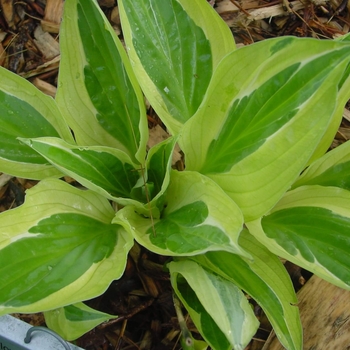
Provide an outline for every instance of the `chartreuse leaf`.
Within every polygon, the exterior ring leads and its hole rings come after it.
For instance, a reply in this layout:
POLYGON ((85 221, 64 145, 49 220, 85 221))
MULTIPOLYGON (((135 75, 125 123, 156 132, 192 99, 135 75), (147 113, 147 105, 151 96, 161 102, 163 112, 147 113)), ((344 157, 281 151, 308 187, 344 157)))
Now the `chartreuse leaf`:
POLYGON ((249 294, 263 309, 270 321, 280 341, 286 349, 293 350, 302 350, 302 329, 299 314, 299 309, 295 306, 297 299, 290 279, 283 265, 277 256, 273 254, 265 247, 261 244, 245 229, 241 233, 239 243, 254 259, 248 259, 242 256, 226 252, 209 252, 203 255, 194 256, 192 259, 201 265, 235 284, 249 294))
POLYGON ((350 142, 346 142, 327 153, 309 166, 292 186, 294 188, 305 185, 311 185, 334 186, 350 190, 350 142))
POLYGON ((192 334, 189 334, 189 338, 191 339, 191 344, 189 345, 187 344, 185 338, 184 340, 183 335, 180 339, 180 342, 183 350, 206 350, 208 349, 208 345, 205 341, 201 340, 198 340, 193 337, 192 334))
POLYGON ((133 161, 137 160, 143 164, 145 153, 145 147, 147 140, 147 121, 142 93, 133 74, 130 64, 124 49, 114 31, 98 6, 97 1, 73 0, 66 2, 60 37, 61 58, 57 97, 57 103, 64 116, 74 132, 78 145, 98 145, 114 147, 127 153, 133 161))
POLYGON ((212 250, 224 250, 248 256, 238 245, 238 237, 243 225, 243 217, 237 205, 211 180, 196 172, 182 172, 172 171, 171 178, 164 204, 165 208, 159 219, 146 218, 136 213, 133 207, 126 207, 117 212, 114 222, 122 225, 133 234, 136 240, 148 249, 159 254, 177 256, 185 256, 197 254, 212 250))
POLYGON ((133 243, 132 237, 121 226, 110 223, 115 213, 107 199, 89 190, 79 190, 60 180, 46 179, 28 191, 25 202, 21 207, 0 214, 0 230, 2 234, 0 242, 0 314, 19 312, 31 313, 50 310, 95 297, 103 293, 112 280, 118 279, 124 271, 127 254, 133 243))
POLYGON ((46 325, 68 341, 75 340, 100 324, 110 319, 113 319, 118 317, 92 309, 83 303, 78 303, 53 310, 47 311, 44 313, 46 325))
POLYGON ((348 33, 339 37, 337 37, 333 40, 340 41, 350 41, 350 33, 348 33))
POLYGON ((110 199, 114 199, 124 204, 129 204, 133 202, 129 198, 132 188, 139 179, 139 175, 135 165, 131 162, 129 157, 122 151, 108 147, 98 146, 73 146, 57 138, 41 138, 29 140, 22 138, 22 142, 26 143, 32 148, 65 174, 74 178, 83 185, 110 199))
MULTIPOLYGON (((338 86, 338 92, 336 101, 336 107, 331 118, 331 121, 317 148, 311 158, 309 164, 317 159, 323 155, 329 148, 334 138, 337 131, 342 120, 344 107, 349 98, 350 82, 350 65, 348 65, 338 86)), ((344 35, 334 40, 336 41, 345 42, 349 43, 350 39, 349 35, 344 35)))
POLYGON ((193 321, 203 337, 213 349, 228 349, 243 350, 257 330, 259 324, 246 298, 239 288, 229 281, 205 269, 197 263, 187 260, 182 261, 172 262, 168 265, 170 272, 172 285, 178 296, 188 311, 193 321))
POLYGON ((17 137, 35 137, 50 136, 61 137, 68 141, 73 142, 73 138, 67 125, 61 117, 54 100, 50 97, 44 94, 27 81, 15 74, 1 67, 0 68, 0 75, 1 79, 0 92, 0 121, 1 125, 0 134, 0 165, 1 171, 13 175, 33 179, 40 179, 50 176, 56 176, 62 174, 41 156, 31 149, 18 141, 17 137))
POLYGON ((181 148, 186 155, 186 169, 199 171, 216 181, 242 210, 246 221, 250 221, 263 215, 273 207, 295 180, 306 165, 327 127, 336 106, 338 87, 350 58, 350 44, 346 43, 287 37, 259 42, 253 46, 243 47, 225 56, 216 70, 207 93, 207 98, 197 113, 186 125, 180 139, 181 148))
POLYGON ((343 112, 345 104, 349 100, 350 82, 349 75, 350 77, 350 65, 344 73, 344 82, 339 87, 339 91, 337 95, 336 101, 336 107, 330 119, 331 121, 325 132, 314 153, 310 159, 308 163, 309 164, 321 157, 329 148, 331 145, 337 132, 343 117, 343 112))
POLYGON ((335 285, 350 290, 350 236, 349 232, 350 220, 350 192, 341 188, 312 185, 300 187, 287 193, 269 215, 249 223, 247 225, 251 233, 274 253, 308 270, 335 285))
POLYGON ((185 122, 196 112, 204 97, 214 70, 223 56, 235 49, 235 45, 231 32, 224 22, 205 0, 164 0, 160 2, 149 0, 124 0, 118 2, 120 11, 124 35, 130 59, 141 86, 147 98, 172 134, 178 133, 185 122))

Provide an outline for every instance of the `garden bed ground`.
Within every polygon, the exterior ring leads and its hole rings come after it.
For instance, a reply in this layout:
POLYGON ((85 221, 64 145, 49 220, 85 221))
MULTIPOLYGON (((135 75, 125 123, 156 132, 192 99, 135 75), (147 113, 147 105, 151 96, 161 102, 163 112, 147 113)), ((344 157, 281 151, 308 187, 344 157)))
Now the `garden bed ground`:
MULTIPOLYGON (((167 258, 155 255, 136 245, 129 255, 127 267, 122 279, 113 283, 105 294, 89 302, 90 306, 106 312, 120 316, 118 319, 106 322, 84 336, 76 342, 80 347, 93 350, 102 349, 180 349, 179 339, 180 333, 173 303, 170 282, 163 266, 167 258)), ((51 96, 55 95, 59 61, 58 31, 64 0, 0 0, 1 7, 0 18, 0 65, 28 79, 40 89, 51 96)), ((333 38, 349 32, 350 22, 348 1, 334 0, 330 1, 316 0, 312 2, 294 1, 290 3, 286 0, 267 1, 257 0, 209 0, 230 27, 238 45, 247 45, 253 42, 284 35, 293 35, 302 37, 333 38)), ((0 178, 0 211, 12 209, 23 203, 25 190, 35 185, 35 181, 9 177, 3 174, 0 178)), ((260 329, 247 349, 253 350, 262 349, 271 330, 269 323, 259 307, 255 305, 255 312, 261 323, 260 329)), ((121 35, 119 23, 118 10, 115 0, 100 0, 100 4, 117 32, 121 35)), ((343 121, 334 141, 332 148, 350 139, 350 112, 345 108, 343 121)), ((310 277, 310 274, 287 262, 286 266, 298 291, 310 277)), ((34 325, 44 325, 44 320, 41 314, 34 315, 17 315, 22 319, 34 325)), ((343 300, 338 289, 330 289, 330 295, 323 293, 323 299, 333 300, 337 293, 337 300, 343 300)), ((155 115, 149 110, 149 129, 161 124, 155 115)), ((196 334, 195 328, 188 319, 188 328, 196 334)), ((265 345, 264 349, 280 349, 275 345, 265 345)), ((319 328, 319 332, 324 334, 324 329, 319 328)), ((349 293, 344 296, 349 300, 349 293)), ((67 178, 68 183, 73 180, 67 178)))

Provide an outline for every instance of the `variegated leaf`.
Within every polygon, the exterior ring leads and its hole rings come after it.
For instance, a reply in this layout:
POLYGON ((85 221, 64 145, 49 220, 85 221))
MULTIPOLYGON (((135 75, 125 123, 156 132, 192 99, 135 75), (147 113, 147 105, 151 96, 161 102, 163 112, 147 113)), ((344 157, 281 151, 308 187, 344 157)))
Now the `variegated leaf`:
POLYGON ((224 22, 205 0, 164 0, 160 2, 149 0, 124 0, 119 2, 123 31, 129 55, 136 75, 147 98, 172 134, 178 133, 183 125, 197 110, 203 99, 214 70, 224 55, 233 50, 235 46, 231 32, 224 22))
MULTIPOLYGON (((349 98, 348 92, 350 89, 350 78, 349 80, 350 72, 350 65, 348 65, 339 84, 338 89, 339 89, 336 100, 336 107, 331 118, 331 121, 317 148, 314 153, 310 159, 309 163, 313 162, 320 157, 329 149, 338 129, 343 117, 343 113, 344 107, 347 102, 349 98)), ((335 41, 346 42, 350 43, 349 34, 341 36, 335 39, 335 41)))
POLYGON ((44 312, 45 320, 47 326, 68 341, 77 339, 103 322, 119 317, 95 310, 80 302, 73 305, 69 305, 61 308, 44 312))
POLYGON ((280 341, 286 349, 293 350, 301 350, 303 345, 302 340, 302 330, 297 303, 297 299, 289 275, 277 256, 273 254, 265 247, 256 240, 247 230, 243 230, 239 239, 239 244, 251 255, 253 259, 248 259, 242 256, 226 252, 211 252, 191 258, 200 264, 206 269, 208 269, 230 281, 249 294, 262 308, 269 319, 280 341))
POLYGON ((235 203, 211 180, 196 172, 182 172, 172 171, 171 179, 164 203, 165 208, 161 214, 160 219, 152 218, 146 218, 136 213, 134 207, 126 207, 118 212, 113 222, 120 224, 132 233, 137 241, 142 245, 154 252, 165 255, 182 256, 193 255, 212 250, 224 250, 248 256, 245 251, 241 249, 237 242, 239 234, 242 229, 243 219, 241 212, 235 203))
POLYGON ((350 43, 283 37, 272 40, 267 40, 254 45, 241 48, 226 56, 216 70, 207 94, 208 98, 201 106, 197 114, 186 125, 180 140, 181 147, 185 153, 187 169, 199 171, 216 181, 242 210, 246 221, 250 221, 263 215, 273 207, 295 180, 306 165, 327 128, 337 105, 337 95, 339 91, 339 85, 350 59, 350 43))
POLYGON ((50 176, 62 175, 59 171, 47 162, 44 158, 28 147, 18 141, 17 137, 37 137, 50 136, 61 137, 68 141, 73 142, 73 138, 67 125, 62 118, 54 100, 40 91, 29 82, 15 74, 10 72, 0 66, 0 74, 1 80, 0 91, 0 171, 16 176, 33 179, 40 179, 50 176))
POLYGON ((213 349, 228 350, 233 348, 236 350, 243 350, 257 330, 258 326, 258 322, 254 314, 252 309, 242 291, 231 282, 215 274, 204 269, 198 264, 192 261, 184 260, 182 261, 172 262, 168 265, 170 272, 172 285, 178 296, 188 311, 194 323, 204 338, 210 345, 213 349))
POLYGON ((133 243, 132 237, 121 226, 110 223, 115 213, 108 200, 89 190, 79 190, 60 180, 46 179, 28 191, 25 202, 21 207, 0 214, 0 229, 2 233, 0 243, 0 314, 17 312, 32 313, 54 309, 95 297, 103 293, 112 281, 119 278, 124 271, 127 254, 133 243))
POLYGON ((340 188, 314 185, 300 187, 287 193, 268 215, 252 222, 246 223, 251 233, 274 253, 312 272, 335 285, 350 290, 350 235, 349 231, 350 221, 350 192, 340 188))
POLYGON ((302 174, 297 181, 293 184, 292 188, 294 188, 305 185, 311 185, 334 186, 350 190, 350 142, 346 142, 327 153, 309 166, 302 174))
POLYGON ((147 121, 142 93, 133 74, 129 61, 123 47, 110 24, 99 7, 97 1, 75 0, 66 1, 60 38, 61 60, 57 95, 56 99, 59 107, 73 131, 78 144, 83 146, 98 145, 114 147, 123 151, 134 161, 144 162, 146 140, 147 142, 147 121))
POLYGON ((134 186, 140 178, 137 167, 131 162, 129 157, 121 151, 110 147, 96 146, 77 146, 71 145, 57 138, 41 138, 37 139, 21 139, 46 159, 63 173, 72 177, 88 188, 110 199, 115 200, 125 205, 133 203, 130 198, 130 194, 134 186))

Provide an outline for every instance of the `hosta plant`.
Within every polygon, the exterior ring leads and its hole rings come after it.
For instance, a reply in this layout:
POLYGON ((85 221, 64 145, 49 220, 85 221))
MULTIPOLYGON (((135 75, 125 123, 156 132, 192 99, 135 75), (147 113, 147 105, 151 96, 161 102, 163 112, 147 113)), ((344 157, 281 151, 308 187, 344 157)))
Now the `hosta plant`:
MULTIPOLYGON (((288 37, 272 39, 237 49, 229 29, 205 0, 118 0, 125 43, 124 47, 94 0, 66 0, 60 35, 61 59, 56 99, 45 96, 28 82, 4 69, 0 69, 0 169, 3 173, 42 181, 28 191, 23 206, 0 214, 0 314, 45 312, 47 325, 67 339, 74 339, 113 316, 90 309, 82 302, 104 293, 111 282, 121 277, 134 240, 152 252, 169 257, 171 261, 166 265, 174 292, 187 310, 206 343, 213 349, 243 349, 257 330, 258 322, 245 295, 255 299, 264 310, 282 344, 289 350, 302 349, 302 334, 295 291, 279 257, 292 261, 340 287, 350 290, 350 143, 325 154, 340 123, 343 107, 350 95, 350 44, 346 36, 336 41, 288 37), (173 136, 146 151, 148 135, 145 97, 173 136), (172 170, 172 153, 177 142, 184 155, 185 171, 172 170), (83 186, 74 187, 59 179, 65 175, 73 178, 83 186)), ((203 345, 187 335, 186 346, 196 348, 203 345)))

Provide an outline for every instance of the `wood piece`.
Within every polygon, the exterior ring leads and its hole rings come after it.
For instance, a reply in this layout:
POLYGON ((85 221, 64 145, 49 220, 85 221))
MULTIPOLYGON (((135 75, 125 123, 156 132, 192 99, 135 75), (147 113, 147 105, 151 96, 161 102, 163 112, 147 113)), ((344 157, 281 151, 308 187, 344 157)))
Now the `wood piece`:
POLYGON ((347 127, 339 127, 338 132, 342 135, 345 140, 350 140, 350 129, 347 127))
POLYGON ((111 23, 116 34, 118 37, 121 33, 121 23, 120 19, 119 10, 117 6, 116 6, 112 9, 111 13, 110 18, 111 23))
POLYGON ((59 32, 60 25, 55 23, 43 20, 41 20, 41 25, 44 31, 51 33, 53 33, 58 34, 59 32))
POLYGON ((229 0, 224 0, 217 4, 216 10, 220 15, 224 13, 231 12, 235 12, 239 11, 239 8, 235 5, 229 0))
POLYGON ((13 177, 12 175, 8 175, 8 174, 1 173, 0 178, 0 188, 4 187, 13 177))
POLYGON ((10 28, 13 27, 14 23, 14 16, 15 12, 14 11, 13 0, 0 0, 0 2, 2 10, 3 15, 7 23, 10 28))
MULTIPOLYGON (((170 136, 160 125, 156 125, 155 127, 149 130, 149 139, 147 145, 148 149, 165 140, 170 136)), ((180 149, 178 145, 176 145, 173 153, 172 160, 172 165, 173 165, 182 158, 180 151, 180 149)))
POLYGON ((41 23, 43 30, 52 33, 59 33, 59 28, 61 20, 63 13, 64 0, 46 0, 45 14, 44 18, 41 22, 41 23))
POLYGON ((22 76, 24 78, 28 79, 28 78, 36 76, 40 74, 42 74, 54 71, 54 70, 58 70, 60 60, 60 56, 56 56, 56 57, 49 61, 39 66, 35 69, 28 72, 23 72, 18 75, 22 76))
POLYGON ((40 25, 35 29, 34 33, 34 37, 35 37, 34 41, 36 45, 46 59, 49 60, 59 55, 60 53, 59 45, 57 41, 47 32, 44 32, 41 26, 40 25))
POLYGON ((115 0, 98 0, 99 5, 103 7, 111 8, 111 7, 115 6, 115 0))
MULTIPOLYGON (((304 338, 303 343, 303 349, 309 350, 317 350, 332 349, 345 350, 350 348, 350 292, 342 289, 331 284, 314 275, 297 294, 299 302, 300 314, 303 327, 304 338)), ((273 331, 269 337, 262 350, 283 350, 284 348, 280 343, 273 331)))
POLYGON ((223 14, 231 12, 236 12, 240 11, 240 8, 244 10, 252 9, 260 7, 260 4, 258 0, 243 0, 245 1, 239 0, 224 0, 218 3, 217 2, 216 10, 220 15, 223 14))
POLYGON ((350 111, 348 109, 344 108, 343 113, 343 118, 350 122, 350 111))
POLYGON ((113 24, 120 26, 121 23, 120 20, 119 10, 117 6, 113 8, 111 12, 111 17, 110 19, 113 24))
MULTIPOLYGON (((305 3, 299 0, 288 2, 288 8, 284 10, 282 3, 275 5, 268 6, 259 8, 253 8, 257 6, 256 0, 250 0, 246 2, 242 2, 242 6, 240 10, 229 0, 224 0, 218 4, 217 11, 220 15, 225 21, 229 27, 237 27, 243 26, 247 27, 251 22, 273 17, 282 16, 286 17, 293 11, 297 11, 305 7, 305 3)), ((236 5, 240 2, 235 1, 236 5)))
POLYGON ((34 85, 40 90, 46 94, 52 97, 55 97, 57 89, 56 87, 50 84, 43 80, 36 77, 32 81, 33 85, 34 85))
POLYGON ((3 66, 4 63, 6 58, 6 54, 5 49, 4 49, 2 44, 0 42, 0 66, 3 66))
MULTIPOLYGON (((275 5, 261 8, 248 11, 250 15, 248 18, 249 20, 254 21, 267 18, 278 16, 287 16, 289 12, 284 10, 282 4, 277 4, 279 5, 275 5)), ((289 3, 290 8, 294 9, 293 10, 293 11, 297 11, 304 8, 305 4, 300 1, 296 0, 298 1, 293 1, 289 3)))

